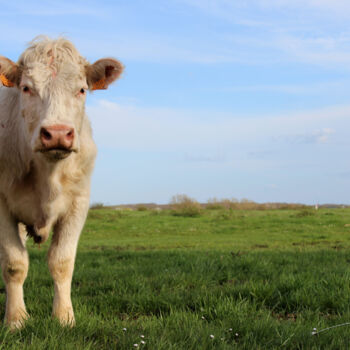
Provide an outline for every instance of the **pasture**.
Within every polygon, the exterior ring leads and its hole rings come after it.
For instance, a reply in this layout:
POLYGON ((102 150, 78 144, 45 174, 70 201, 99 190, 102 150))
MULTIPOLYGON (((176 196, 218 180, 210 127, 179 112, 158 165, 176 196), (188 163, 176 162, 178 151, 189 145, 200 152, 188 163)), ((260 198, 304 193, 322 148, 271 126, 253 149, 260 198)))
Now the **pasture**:
MULTIPOLYGON (((229 349, 348 349, 350 340, 350 326, 336 328, 317 335, 311 335, 314 326, 317 330, 350 321, 350 226, 350 209, 248 210, 204 210, 199 217, 174 216, 169 210, 158 212, 149 210, 139 211, 98 209, 91 210, 80 240, 72 286, 72 299, 75 310, 77 326, 73 329, 63 328, 50 317, 53 294, 53 283, 46 264, 48 242, 39 248, 29 239, 30 266, 28 277, 24 285, 25 299, 31 317, 23 330, 12 333, 5 328, 0 328, 0 349, 162 349, 166 350, 229 349)), ((4 318, 5 290, 1 281, 0 297, 1 317, 4 318)))

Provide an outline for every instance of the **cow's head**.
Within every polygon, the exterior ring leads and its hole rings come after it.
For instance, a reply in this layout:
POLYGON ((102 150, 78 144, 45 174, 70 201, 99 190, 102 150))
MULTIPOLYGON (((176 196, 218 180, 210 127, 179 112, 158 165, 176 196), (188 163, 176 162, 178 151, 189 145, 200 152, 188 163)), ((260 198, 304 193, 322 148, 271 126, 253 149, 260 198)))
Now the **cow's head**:
POLYGON ((32 42, 28 48, 20 57, 17 63, 0 56, 0 78, 4 86, 19 90, 20 102, 19 117, 24 119, 28 138, 32 149, 36 154, 43 156, 50 161, 54 161, 66 158, 73 152, 78 152, 80 147, 80 134, 84 120, 86 94, 88 90, 105 89, 120 76, 124 68, 119 61, 110 58, 97 60, 94 64, 90 64, 81 56, 72 43, 65 39, 52 40, 44 38, 32 42))

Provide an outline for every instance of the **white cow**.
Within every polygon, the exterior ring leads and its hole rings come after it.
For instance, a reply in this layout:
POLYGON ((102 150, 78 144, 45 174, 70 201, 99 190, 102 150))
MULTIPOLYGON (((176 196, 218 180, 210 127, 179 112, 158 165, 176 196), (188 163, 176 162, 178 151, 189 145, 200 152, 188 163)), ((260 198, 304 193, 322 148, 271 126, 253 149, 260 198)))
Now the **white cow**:
POLYGON ((29 264, 27 251, 19 232, 19 225, 25 224, 28 235, 33 237, 36 243, 44 242, 52 229, 53 235, 48 255, 48 264, 54 283, 53 315, 63 324, 73 325, 75 321, 71 300, 71 283, 78 240, 85 221, 89 206, 90 178, 96 154, 96 148, 92 138, 90 123, 85 113, 85 100, 87 90, 105 89, 120 76, 123 70, 122 64, 114 59, 101 59, 91 65, 81 56, 71 42, 62 38, 51 40, 47 38, 38 38, 32 42, 20 57, 17 63, 0 56, 0 104, 0 262, 7 295, 5 322, 12 329, 21 327, 28 316, 23 298, 23 284, 26 278, 29 264))

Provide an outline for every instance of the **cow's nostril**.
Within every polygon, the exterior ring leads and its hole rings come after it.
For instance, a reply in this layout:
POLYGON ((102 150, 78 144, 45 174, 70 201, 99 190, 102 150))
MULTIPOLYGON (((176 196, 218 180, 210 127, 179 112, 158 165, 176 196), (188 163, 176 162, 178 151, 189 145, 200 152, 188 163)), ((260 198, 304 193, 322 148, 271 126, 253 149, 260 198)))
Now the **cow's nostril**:
POLYGON ((74 138, 74 130, 73 129, 71 130, 66 134, 66 138, 70 140, 74 138))
POLYGON ((53 139, 52 138, 52 137, 51 133, 44 128, 42 128, 41 131, 41 135, 42 139, 49 140, 53 139))

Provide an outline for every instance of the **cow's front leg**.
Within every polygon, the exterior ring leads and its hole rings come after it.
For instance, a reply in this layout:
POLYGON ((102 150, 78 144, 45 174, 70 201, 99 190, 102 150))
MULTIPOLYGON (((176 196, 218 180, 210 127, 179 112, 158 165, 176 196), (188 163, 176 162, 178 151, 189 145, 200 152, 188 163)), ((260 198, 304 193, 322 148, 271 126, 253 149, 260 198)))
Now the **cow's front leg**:
POLYGON ((73 326, 75 323, 74 314, 71 299, 71 284, 74 267, 75 258, 77 246, 80 234, 84 224, 89 205, 89 201, 86 197, 75 201, 73 208, 67 213, 65 217, 61 218, 54 228, 54 233, 48 255, 48 262, 50 271, 54 281, 53 317, 57 317, 61 324, 73 326))
POLYGON ((23 285, 27 276, 29 261, 26 249, 20 237, 17 224, 9 212, 4 200, 0 198, 0 259, 3 277, 6 288, 6 301, 5 322, 11 329, 22 328, 24 321, 28 316, 24 302, 23 293, 23 285))

